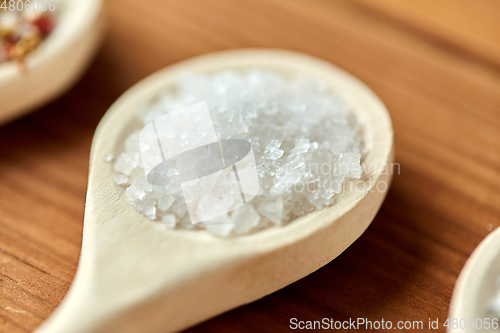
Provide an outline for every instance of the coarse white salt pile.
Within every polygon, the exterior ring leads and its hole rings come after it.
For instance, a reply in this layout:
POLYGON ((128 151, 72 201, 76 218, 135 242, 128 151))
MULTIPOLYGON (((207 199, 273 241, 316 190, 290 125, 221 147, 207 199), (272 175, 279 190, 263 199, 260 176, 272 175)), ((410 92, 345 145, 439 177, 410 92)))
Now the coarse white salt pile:
MULTIPOLYGON (((188 76, 179 80, 173 91, 166 91, 154 100, 140 107, 139 116, 144 126, 168 113, 206 100, 218 139, 243 139, 250 142, 255 157, 260 190, 253 199, 236 210, 208 221, 192 224, 187 209, 181 188, 177 183, 167 187, 149 184, 142 166, 139 145, 139 130, 129 135, 124 144, 124 151, 114 162, 113 180, 124 190, 124 194, 135 208, 149 219, 170 227, 205 229, 222 236, 248 233, 275 225, 281 225, 307 213, 333 204, 345 181, 360 178, 362 171, 360 160, 364 153, 361 121, 352 114, 346 104, 326 86, 303 77, 286 77, 272 71, 261 69, 253 69, 245 71, 223 71, 211 74, 201 74, 188 76)), ((214 184, 202 184, 209 187, 214 184)))

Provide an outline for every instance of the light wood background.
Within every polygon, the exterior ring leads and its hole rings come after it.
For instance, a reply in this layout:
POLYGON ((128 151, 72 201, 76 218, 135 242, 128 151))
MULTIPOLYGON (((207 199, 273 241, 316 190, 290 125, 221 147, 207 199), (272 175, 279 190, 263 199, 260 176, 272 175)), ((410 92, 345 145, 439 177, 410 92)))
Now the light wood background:
POLYGON ((273 47, 297 50, 331 61, 365 81, 386 103, 394 123, 397 161, 402 174, 396 175, 387 199, 369 230, 342 255, 315 273, 259 301, 239 308, 192 328, 189 332, 254 331, 272 332, 287 331, 291 316, 303 320, 320 320, 325 317, 340 320, 361 317, 371 320, 436 320, 445 321, 454 283, 466 259, 491 228, 500 227, 500 2, 496 0, 358 0, 354 1, 256 0, 234 1, 212 0, 110 0, 105 3, 109 21, 109 33, 101 52, 81 82, 62 98, 28 116, 0 128, 0 333, 31 332, 50 314, 63 298, 72 281, 79 257, 90 145, 94 130, 100 118, 112 102, 131 85, 156 70, 181 60, 207 52, 240 47, 273 47))

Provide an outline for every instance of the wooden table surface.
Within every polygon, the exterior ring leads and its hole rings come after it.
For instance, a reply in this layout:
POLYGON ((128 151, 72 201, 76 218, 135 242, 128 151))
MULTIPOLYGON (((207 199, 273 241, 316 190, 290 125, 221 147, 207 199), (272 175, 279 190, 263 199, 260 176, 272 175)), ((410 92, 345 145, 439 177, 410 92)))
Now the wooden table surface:
POLYGON ((307 277, 254 303, 238 308, 192 328, 190 332, 252 331, 274 332, 288 330, 290 317, 306 320, 365 318, 375 320, 445 320, 454 283, 468 256, 491 229, 500 226, 500 2, 496 0, 359 0, 355 1, 257 0, 234 1, 214 0, 108 0, 105 5, 109 21, 109 31, 103 47, 84 79, 63 97, 32 114, 0 128, 0 331, 8 333, 31 332, 59 305, 71 283, 79 257, 88 168, 89 151, 94 130, 100 118, 113 101, 130 86, 150 73, 181 60, 204 53, 231 48, 254 47, 284 48, 308 53, 332 62, 352 73, 368 84, 388 106, 394 124, 397 163, 401 166, 386 200, 373 223, 363 236, 334 261, 307 277))

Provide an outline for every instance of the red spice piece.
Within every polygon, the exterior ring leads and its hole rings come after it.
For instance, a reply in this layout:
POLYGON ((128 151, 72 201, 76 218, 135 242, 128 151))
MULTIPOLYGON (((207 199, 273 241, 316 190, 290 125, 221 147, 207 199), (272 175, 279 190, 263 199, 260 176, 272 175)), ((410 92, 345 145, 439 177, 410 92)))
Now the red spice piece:
POLYGON ((3 45, 1 45, 3 48, 4 53, 7 57, 7 60, 11 60, 12 58, 12 51, 16 44, 13 40, 9 39, 8 39, 4 41, 3 45))
POLYGON ((54 27, 54 19, 49 15, 42 15, 31 22, 31 24, 38 28, 42 36, 44 37, 48 36, 53 29, 54 27))

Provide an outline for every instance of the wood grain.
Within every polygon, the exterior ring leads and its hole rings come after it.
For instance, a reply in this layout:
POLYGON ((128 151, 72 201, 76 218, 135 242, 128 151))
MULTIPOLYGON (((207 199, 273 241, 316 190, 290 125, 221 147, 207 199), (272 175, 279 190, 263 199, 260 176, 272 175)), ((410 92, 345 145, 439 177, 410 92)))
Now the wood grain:
POLYGON ((413 29, 425 35, 425 38, 432 39, 445 46, 457 49, 461 52, 475 57, 479 60, 487 62, 496 67, 500 65, 500 11, 500 2, 493 0, 483 0, 478 4, 472 1, 464 0, 412 1, 384 0, 355 0, 367 8, 399 23, 407 29, 413 29))
MULTIPOLYGON (((487 33, 491 23, 486 14, 470 15, 463 1, 446 1, 448 10, 469 23, 471 37, 463 38, 458 48, 454 34, 464 28, 457 23, 445 23, 456 32, 431 26, 441 18, 439 11, 430 11, 423 16, 420 8, 406 6, 389 15, 363 2, 262 0, 240 1, 108 0, 106 4, 109 22, 109 35, 101 52, 83 80, 64 97, 31 115, 0 128, 0 332, 30 332, 42 322, 59 303, 69 287, 78 262, 86 187, 90 142, 97 122, 108 107, 124 90, 148 74, 167 65, 205 52, 240 47, 278 47, 309 53, 337 64, 365 81, 385 102, 392 116, 395 131, 396 159, 401 167, 382 209, 367 232, 337 259, 315 273, 261 300, 239 308, 192 328, 191 332, 250 331, 287 331, 291 316, 303 320, 319 320, 324 317, 340 320, 359 317, 375 320, 445 320, 453 285, 467 257, 492 228, 500 227, 500 72, 495 51, 500 48, 499 41, 487 33), (479 49, 473 40, 481 40, 479 49)), ((478 12, 498 13, 491 6, 492 0, 473 1, 478 12)), ((441 1, 419 0, 429 8, 441 1)))

